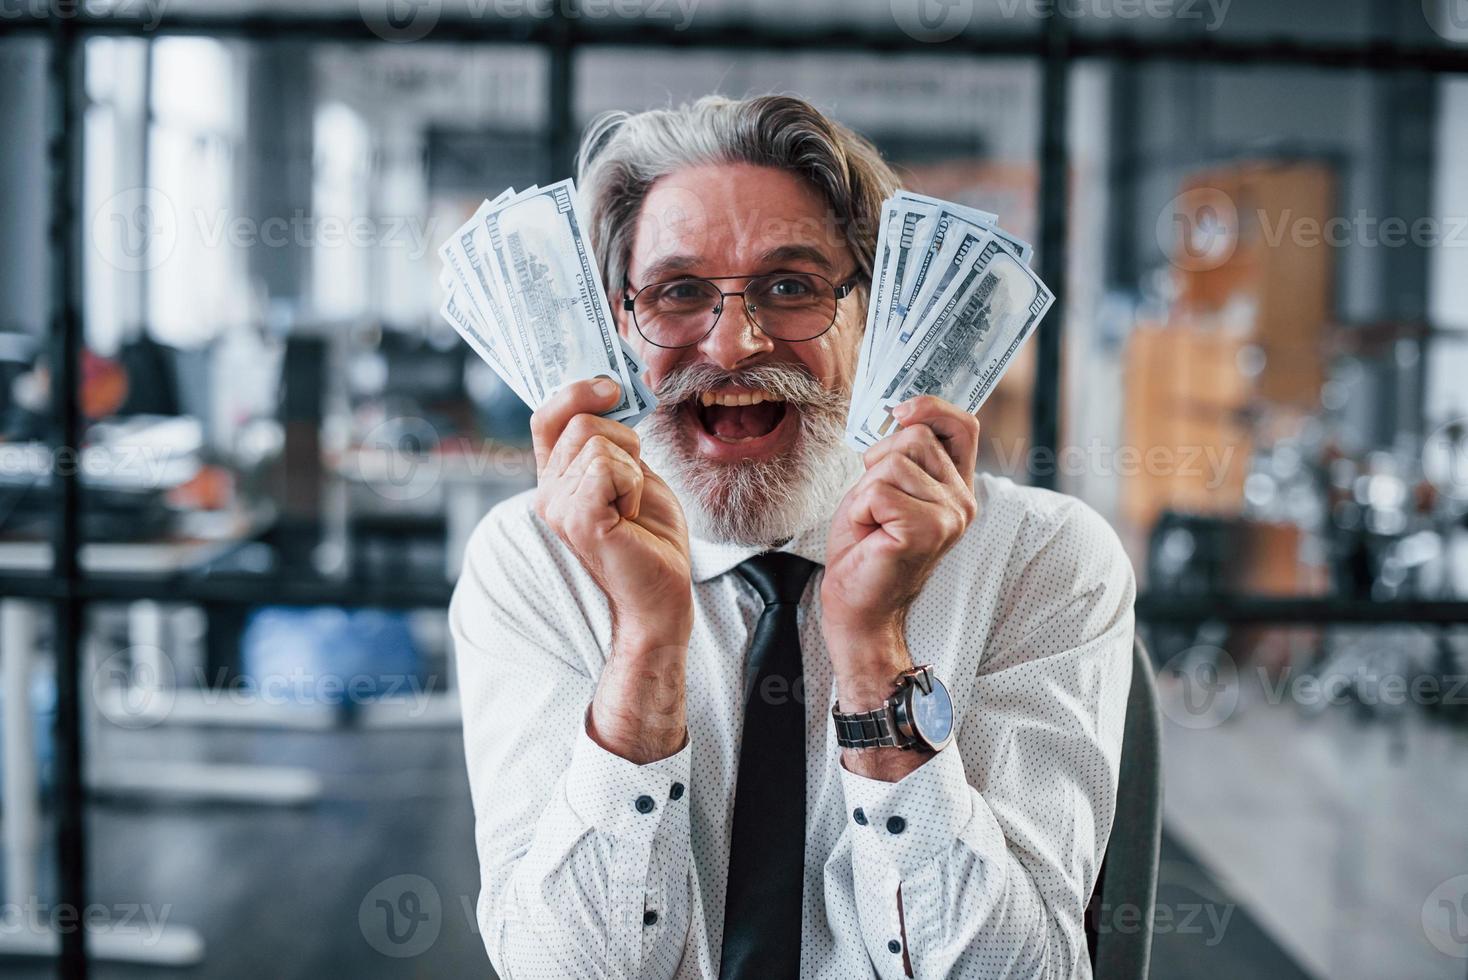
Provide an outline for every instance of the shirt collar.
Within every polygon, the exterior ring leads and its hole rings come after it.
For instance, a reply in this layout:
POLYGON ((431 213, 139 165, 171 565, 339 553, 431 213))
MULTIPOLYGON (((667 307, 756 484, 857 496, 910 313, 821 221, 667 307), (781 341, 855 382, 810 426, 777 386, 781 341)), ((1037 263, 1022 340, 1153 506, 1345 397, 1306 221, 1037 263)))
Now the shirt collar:
POLYGON ((705 582, 726 573, 748 558, 771 550, 792 553, 820 565, 824 566, 831 514, 826 514, 814 524, 779 546, 771 548, 754 545, 743 545, 709 540, 690 534, 690 556, 693 582, 698 583, 705 582))

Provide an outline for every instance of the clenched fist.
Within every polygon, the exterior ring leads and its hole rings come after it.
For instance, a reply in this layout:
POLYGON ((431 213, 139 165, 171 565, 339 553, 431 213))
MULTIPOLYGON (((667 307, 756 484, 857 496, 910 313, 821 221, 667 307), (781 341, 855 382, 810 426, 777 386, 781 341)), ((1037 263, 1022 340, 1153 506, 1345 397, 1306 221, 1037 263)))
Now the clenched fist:
POLYGON ((538 475, 536 510, 578 558, 608 598, 618 627, 645 636, 676 641, 691 618, 691 579, 687 530, 681 508, 669 486, 640 460, 640 442, 633 429, 595 414, 615 404, 618 385, 607 379, 576 382, 551 397, 532 415, 531 424, 538 475))
POLYGON ((608 749, 640 763, 671 754, 685 738, 684 681, 686 650, 693 619, 691 575, 687 528, 680 505, 670 488, 640 459, 640 442, 632 428, 596 415, 614 406, 620 388, 608 378, 575 382, 549 398, 532 416, 531 427, 538 474, 535 509, 584 566, 608 600, 613 622, 613 645, 589 715, 589 733, 608 749))
POLYGON ((912 665, 903 637, 905 614, 943 555, 957 542, 977 514, 973 477, 978 448, 979 424, 976 417, 937 397, 923 396, 904 403, 894 412, 902 428, 870 448, 862 457, 866 471, 839 505, 830 530, 826 570, 822 585, 822 626, 830 652, 843 711, 869 710, 892 693, 896 673, 912 665))

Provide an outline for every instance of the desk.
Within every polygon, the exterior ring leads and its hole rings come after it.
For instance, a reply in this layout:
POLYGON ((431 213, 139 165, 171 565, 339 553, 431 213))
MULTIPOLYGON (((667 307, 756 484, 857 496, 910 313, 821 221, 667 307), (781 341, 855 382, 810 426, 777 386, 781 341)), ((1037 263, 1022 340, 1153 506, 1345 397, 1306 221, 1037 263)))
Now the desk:
MULTIPOLYGON (((56 956, 60 938, 49 929, 35 924, 25 911, 38 902, 41 843, 40 777, 36 764, 35 719, 30 693, 33 661, 41 630, 40 605, 27 600, 0 599, 0 672, 7 701, 4 717, 4 801, 5 903, 20 917, 0 934, 0 955, 56 956)), ((181 789, 193 798, 241 800, 246 786, 254 802, 303 803, 320 797, 320 779, 311 771, 285 768, 164 763, 131 763, 122 777, 120 766, 85 773, 88 788, 177 795, 181 789)), ((85 544, 78 556, 84 571, 93 574, 126 572, 154 574, 176 573, 205 564, 254 534, 258 520, 242 515, 208 515, 188 529, 196 535, 154 542, 85 544)), ((87 936, 89 951, 96 959, 184 967, 203 959, 203 940, 195 929, 168 924, 155 938, 95 931, 87 936)), ((143 659, 133 673, 159 679, 165 674, 157 603, 134 603, 129 622, 131 652, 143 659)), ((51 567, 51 546, 45 542, 0 541, 0 569, 44 572, 51 567)), ((93 723, 97 709, 108 710, 108 697, 128 698, 128 693, 89 685, 95 699, 84 707, 93 723)), ((85 675, 96 678, 94 657, 83 658, 85 675)))

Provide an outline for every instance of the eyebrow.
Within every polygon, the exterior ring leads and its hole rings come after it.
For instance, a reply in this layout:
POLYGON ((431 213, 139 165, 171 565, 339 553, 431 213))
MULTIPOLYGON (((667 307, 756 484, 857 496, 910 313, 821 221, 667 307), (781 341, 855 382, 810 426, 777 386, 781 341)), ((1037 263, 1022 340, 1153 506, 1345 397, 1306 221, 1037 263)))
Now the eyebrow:
MULTIPOLYGON (((800 243, 789 243, 773 247, 762 253, 757 261, 759 266, 769 266, 779 263, 806 262, 828 272, 832 269, 832 262, 825 252, 815 245, 800 243)), ((689 274, 691 270, 705 264, 706 260, 700 255, 672 255, 661 258, 643 270, 644 283, 653 283, 689 274)))

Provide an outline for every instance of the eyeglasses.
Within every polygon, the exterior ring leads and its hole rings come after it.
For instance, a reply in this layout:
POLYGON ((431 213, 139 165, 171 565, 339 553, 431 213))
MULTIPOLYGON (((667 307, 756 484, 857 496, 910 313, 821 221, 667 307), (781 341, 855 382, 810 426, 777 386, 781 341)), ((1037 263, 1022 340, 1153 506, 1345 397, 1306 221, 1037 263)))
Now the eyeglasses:
POLYGON ((698 344, 714 330, 729 297, 741 297, 751 321, 770 338, 794 343, 813 339, 828 331, 835 321, 839 301, 851 293, 859 279, 856 275, 837 286, 819 274, 799 272, 781 272, 755 276, 687 277, 646 285, 623 299, 624 309, 630 311, 639 333, 649 344, 673 350, 698 344), (725 291, 716 283, 737 279, 748 280, 743 290, 725 291))

